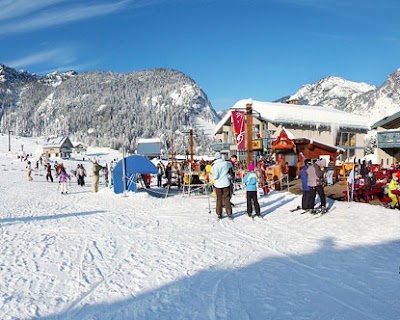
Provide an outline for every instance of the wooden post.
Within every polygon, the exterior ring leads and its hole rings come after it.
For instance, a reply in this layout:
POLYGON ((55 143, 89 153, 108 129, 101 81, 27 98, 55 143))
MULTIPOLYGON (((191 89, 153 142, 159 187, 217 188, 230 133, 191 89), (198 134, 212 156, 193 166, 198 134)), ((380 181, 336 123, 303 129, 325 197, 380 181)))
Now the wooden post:
POLYGON ((190 138, 190 162, 192 166, 193 164, 194 159, 193 144, 193 131, 191 128, 189 132, 190 138))
POLYGON ((250 100, 246 105, 246 143, 247 157, 246 162, 247 160, 247 166, 252 162, 253 162, 252 138, 252 128, 253 124, 252 111, 252 103, 250 100))
POLYGON ((10 130, 8 130, 8 141, 9 139, 8 144, 8 148, 9 146, 8 150, 10 153, 11 149, 11 135, 12 131, 10 130))
POLYGON ((171 141, 171 161, 173 167, 174 161, 174 140, 172 136, 171 141))

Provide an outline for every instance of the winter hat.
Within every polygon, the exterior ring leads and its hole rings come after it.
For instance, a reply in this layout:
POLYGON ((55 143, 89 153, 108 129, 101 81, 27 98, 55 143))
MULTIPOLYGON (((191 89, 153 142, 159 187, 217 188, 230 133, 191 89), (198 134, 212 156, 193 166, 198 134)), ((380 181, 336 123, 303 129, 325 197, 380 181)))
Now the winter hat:
POLYGON ((305 159, 305 160, 304 164, 307 165, 311 165, 312 164, 311 159, 305 159))
POLYGON ((248 170, 250 171, 254 171, 255 167, 254 163, 252 163, 248 166, 248 170))
POLYGON ((220 152, 216 152, 214 158, 217 159, 221 159, 221 153, 220 152))

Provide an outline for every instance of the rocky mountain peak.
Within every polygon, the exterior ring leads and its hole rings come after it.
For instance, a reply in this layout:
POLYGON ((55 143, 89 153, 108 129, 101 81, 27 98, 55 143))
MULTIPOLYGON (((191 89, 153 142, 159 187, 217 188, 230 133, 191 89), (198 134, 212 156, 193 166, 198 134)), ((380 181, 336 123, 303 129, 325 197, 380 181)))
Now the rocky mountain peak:
POLYGON ((0 65, 0 83, 2 82, 19 83, 23 83, 31 81, 36 79, 36 76, 28 72, 23 70, 19 71, 17 71, 14 69, 1 64, 0 65))

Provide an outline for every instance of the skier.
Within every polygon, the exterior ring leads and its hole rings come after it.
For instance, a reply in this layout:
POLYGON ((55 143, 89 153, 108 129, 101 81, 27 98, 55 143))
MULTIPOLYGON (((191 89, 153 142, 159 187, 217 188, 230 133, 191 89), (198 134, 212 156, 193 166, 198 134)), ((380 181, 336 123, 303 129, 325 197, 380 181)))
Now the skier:
MULTIPOLYGON (((310 188, 310 199, 309 203, 308 208, 314 208, 316 193, 319 195, 321 204, 321 213, 323 214, 327 212, 326 205, 326 199, 324 191, 323 182, 323 172, 321 169, 321 164, 322 166, 321 160, 317 160, 316 162, 307 168, 308 184, 310 188)), ((315 210, 312 210, 312 213, 315 214, 315 210)))
POLYGON ((311 208, 310 193, 310 188, 308 184, 308 179, 307 170, 312 164, 311 159, 305 159, 304 164, 304 165, 300 170, 300 174, 303 192, 302 201, 302 209, 305 210, 304 213, 313 211, 313 205, 311 208))
POLYGON ((254 170, 255 170, 255 166, 254 163, 251 163, 248 168, 248 173, 244 176, 243 181, 246 187, 247 210, 247 215, 252 218, 253 204, 254 206, 255 212, 257 217, 261 217, 260 208, 257 197, 257 187, 258 179, 257 175, 254 170))
POLYGON ((59 177, 59 185, 61 188, 61 194, 66 194, 68 193, 67 186, 67 181, 72 179, 70 177, 66 172, 64 168, 62 168, 60 173, 58 179, 59 177))
POLYGON ((53 182, 53 176, 52 178, 51 168, 52 170, 50 163, 47 162, 45 165, 46 169, 46 181, 49 181, 50 179, 50 182, 53 182))
POLYGON ((164 170, 162 165, 160 161, 157 165, 157 187, 161 187, 162 185, 162 177, 164 173, 164 170))
POLYGON ((100 170, 104 169, 104 167, 97 163, 97 162, 96 158, 93 162, 93 192, 98 192, 99 174, 100 170))
POLYGON ((86 171, 82 164, 78 164, 77 168, 78 184, 78 185, 83 186, 85 185, 84 177, 86 176, 86 171))
POLYGON ((27 163, 26 170, 27 168, 27 173, 28 181, 32 181, 33 179, 31 175, 32 170, 31 166, 31 162, 29 160, 27 163))
POLYGON ((211 170, 213 181, 214 179, 214 187, 217 199, 216 202, 216 213, 218 216, 218 218, 222 218, 222 213, 223 201, 224 203, 226 212, 229 218, 232 218, 232 209, 230 201, 231 192, 230 191, 230 186, 231 182, 230 175, 230 170, 232 163, 222 159, 220 152, 215 152, 215 160, 211 170))

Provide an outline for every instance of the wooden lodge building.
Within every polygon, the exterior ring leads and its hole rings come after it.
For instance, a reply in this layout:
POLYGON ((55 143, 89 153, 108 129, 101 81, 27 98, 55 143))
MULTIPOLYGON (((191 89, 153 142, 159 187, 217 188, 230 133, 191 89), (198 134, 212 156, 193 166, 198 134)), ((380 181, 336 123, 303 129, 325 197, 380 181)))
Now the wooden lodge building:
POLYGON ((48 158, 55 157, 66 158, 70 158, 70 157, 72 153, 73 145, 70 140, 67 136, 62 136, 64 137, 49 138, 46 142, 43 147, 43 153, 47 155, 48 158))
MULTIPOLYGON (((296 102, 286 103, 280 103, 252 101, 252 128, 253 154, 255 162, 261 157, 274 155, 277 162, 288 162, 292 172, 291 176, 298 175, 298 170, 303 164, 305 158, 317 159, 321 157, 328 159, 344 161, 353 157, 360 158, 364 156, 364 138, 369 129, 368 118, 358 115, 350 114, 333 108, 325 107, 300 105, 296 102)), ((236 137, 232 117, 232 111, 241 111, 245 113, 248 100, 240 100, 232 107, 217 125, 215 131, 215 136, 219 143, 213 145, 213 149, 222 153, 226 158, 233 154, 237 154, 240 161, 246 159, 246 150, 239 150, 236 143, 236 137)))

